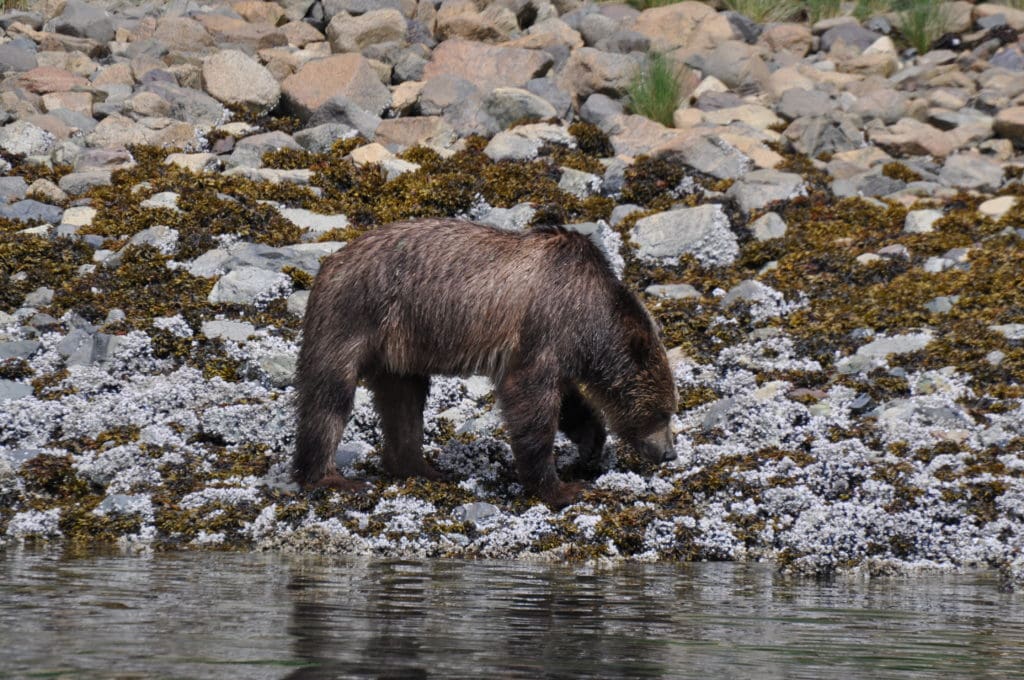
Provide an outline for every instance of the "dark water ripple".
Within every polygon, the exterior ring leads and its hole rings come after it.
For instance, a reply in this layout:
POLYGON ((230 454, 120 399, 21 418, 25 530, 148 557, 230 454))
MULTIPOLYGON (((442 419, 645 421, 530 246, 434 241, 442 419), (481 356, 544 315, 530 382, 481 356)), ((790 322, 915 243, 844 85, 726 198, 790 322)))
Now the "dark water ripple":
POLYGON ((1024 596, 999 593, 991 575, 925 575, 907 579, 823 582, 780 577, 769 567, 722 564, 684 565, 627 565, 611 569, 489 562, 427 561, 343 561, 260 554, 179 553, 132 557, 95 555, 73 559, 56 554, 10 551, 0 557, 0 677, 21 678, 480 678, 814 678, 1024 678, 1024 596))

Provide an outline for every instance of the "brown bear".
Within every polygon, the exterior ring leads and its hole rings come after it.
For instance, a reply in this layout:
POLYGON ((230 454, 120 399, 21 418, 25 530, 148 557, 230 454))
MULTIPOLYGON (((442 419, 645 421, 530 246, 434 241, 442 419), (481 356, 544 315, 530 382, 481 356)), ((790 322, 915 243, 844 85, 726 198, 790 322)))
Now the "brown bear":
POLYGON ((579 447, 581 460, 594 462, 601 454, 606 434, 599 410, 615 433, 654 463, 676 458, 669 422, 678 405, 673 376, 654 321, 637 299, 615 276, 602 252, 586 235, 557 227, 514 233, 455 219, 426 219, 390 224, 362 235, 323 261, 310 295, 304 321, 304 336, 297 367, 297 436, 293 470, 300 485, 351 488, 357 483, 339 476, 333 456, 352 408, 357 383, 363 379, 373 393, 383 432, 382 466, 394 476, 441 476, 422 456, 424 406, 431 375, 487 375, 495 384, 520 479, 527 492, 558 508, 573 502, 583 485, 562 483, 555 468, 552 440, 560 429, 579 447))

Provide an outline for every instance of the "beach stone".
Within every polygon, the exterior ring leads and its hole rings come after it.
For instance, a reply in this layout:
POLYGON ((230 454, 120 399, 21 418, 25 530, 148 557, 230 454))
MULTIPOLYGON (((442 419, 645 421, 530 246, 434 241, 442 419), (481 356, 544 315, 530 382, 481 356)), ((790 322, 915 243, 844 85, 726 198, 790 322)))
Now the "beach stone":
POLYGON ((390 93, 368 60, 357 54, 341 54, 309 62, 282 82, 281 87, 285 102, 291 111, 306 121, 324 104, 334 96, 344 95, 372 114, 379 115, 390 103, 390 93))
POLYGON ((674 136, 650 150, 652 156, 678 161, 698 171, 720 179, 737 179, 747 174, 753 165, 751 159, 734 146, 725 141, 721 136, 701 134, 688 134, 674 136))
POLYGON ((95 187, 111 185, 111 171, 104 169, 98 169, 79 172, 69 173, 61 177, 58 183, 58 188, 62 191, 72 196, 77 196, 82 194, 95 187))
POLYGON ((536 158, 542 144, 541 140, 531 139, 520 135, 513 131, 504 131, 498 133, 489 141, 484 150, 484 154, 494 161, 513 161, 532 160, 536 158))
POLYGON ((286 219, 305 231, 315 234, 321 234, 336 229, 347 229, 350 225, 348 218, 342 214, 326 215, 299 208, 280 208, 279 212, 286 219))
POLYGON ((12 177, 0 177, 0 201, 7 202, 16 201, 25 198, 28 193, 29 187, 24 178, 17 176, 12 177))
POLYGON ((271 295, 288 287, 289 281, 288 277, 280 273, 252 266, 242 266, 229 272, 218 279, 208 297, 210 303, 232 303, 250 305, 260 298, 271 295))
POLYGON ((300 317, 304 316, 308 301, 310 291, 306 290, 299 290, 291 294, 286 301, 286 308, 288 312, 296 316, 300 317))
POLYGON ((189 51, 209 47, 214 44, 213 36, 199 22, 192 18, 184 16, 165 16, 158 19, 153 34, 153 38, 168 49, 189 51))
POLYGON ((438 9, 436 19, 435 34, 438 39, 443 41, 458 38, 482 42, 493 42, 507 39, 513 31, 518 30, 518 23, 515 14, 508 9, 497 4, 488 5, 483 11, 477 11, 477 5, 471 0, 445 0, 438 9))
POLYGON ((820 37, 820 51, 829 53, 837 43, 841 42, 857 48, 861 53, 883 36, 878 33, 864 28, 855 22, 844 22, 824 32, 820 37))
POLYGON ((258 362, 259 366, 264 372, 272 385, 281 388, 286 387, 293 384, 297 367, 297 358, 296 354, 275 353, 260 356, 258 362))
POLYGON ((453 145, 456 141, 457 137, 453 128, 441 116, 419 116, 410 118, 386 119, 381 122, 376 131, 376 141, 384 145, 394 152, 418 145, 428 146, 437 149, 444 149, 453 145))
POLYGON ((758 43, 766 46, 774 52, 786 51, 802 58, 809 53, 813 43, 813 35, 809 27, 803 24, 793 23, 779 23, 766 26, 757 39, 758 43))
POLYGON ((34 51, 17 45, 13 43, 0 44, 0 73, 17 72, 22 72, 31 70, 38 66, 38 60, 34 51))
POLYGON ((63 69, 47 66, 40 66, 18 75, 16 81, 19 86, 32 93, 41 95, 53 92, 64 92, 76 89, 88 89, 89 83, 85 78, 71 73, 63 69))
POLYGON ((679 283, 681 284, 657 284, 649 286, 644 289, 645 293, 652 296, 670 299, 686 299, 691 298, 698 299, 702 297, 698 290, 689 284, 679 283))
POLYGON ((195 125, 217 126, 227 120, 227 113, 222 104, 206 93, 190 87, 184 87, 168 82, 157 81, 143 84, 142 91, 156 94, 171 104, 171 112, 169 117, 195 125))
POLYGON ((37 222, 58 225, 64 212, 60 207, 40 202, 33 199, 24 199, 8 205, 0 205, 0 217, 22 222, 37 222))
POLYGON ((1001 164, 975 152, 966 152, 952 155, 947 158, 939 174, 939 178, 942 183, 948 186, 994 192, 1000 188, 1004 179, 1004 170, 1001 164))
POLYGON ((381 122, 381 118, 363 108, 356 102, 344 95, 336 95, 319 107, 310 119, 308 124, 315 126, 326 124, 340 124, 356 130, 359 134, 368 139, 372 139, 378 126, 381 122))
POLYGON ((641 65, 641 60, 633 55, 612 54, 595 49, 585 47, 573 51, 558 77, 558 84, 572 96, 575 102, 581 103, 594 93, 599 93, 617 99, 624 97, 631 82, 641 65))
POLYGON ((558 186, 561 190, 566 192, 579 198, 585 198, 600 192, 602 184, 602 178, 594 174, 581 171, 567 167, 562 167, 558 186))
POLYGON ((53 147, 56 140, 53 134, 26 120, 19 120, 0 128, 0 148, 9 153, 28 155, 40 155, 49 152, 53 147))
POLYGON ((684 254, 692 254, 703 264, 715 266, 732 264, 739 252, 738 242, 732 231, 729 219, 719 204, 708 204, 697 207, 677 209, 645 217, 637 221, 631 235, 632 239, 638 246, 637 254, 645 260, 674 261, 684 254))
POLYGON ((315 153, 322 153, 330 150, 337 140, 348 138, 356 135, 357 131, 349 126, 338 123, 329 123, 305 128, 294 133, 293 138, 302 148, 315 153))
POLYGON ((200 23, 213 38, 216 44, 227 44, 256 50, 269 47, 286 45, 288 39, 273 26, 263 23, 250 23, 242 19, 215 13, 194 14, 194 19, 200 23))
POLYGON ((677 50, 688 53, 695 53, 709 50, 719 43, 739 37, 729 19, 704 3, 687 0, 666 6, 646 9, 637 16, 633 26, 634 30, 648 38, 652 49, 662 53, 668 53, 677 50))
POLYGON ((744 213, 749 213, 776 201, 788 200, 804 193, 806 189, 802 177, 794 173, 788 173, 763 169, 749 172, 733 184, 725 194, 733 199, 744 213))
POLYGON ((544 120, 558 116, 555 108, 544 99, 524 89, 516 88, 495 88, 484 100, 484 110, 493 117, 500 127, 505 128, 514 122, 531 119, 538 120, 544 120))
POLYGON ((406 21, 401 12, 396 9, 385 8, 367 12, 358 16, 353 16, 341 11, 333 17, 326 28, 326 35, 335 53, 359 52, 369 46, 387 42, 404 42, 406 35, 406 21))
POLYGON ((32 386, 28 384, 6 379, 0 379, 0 402, 17 400, 27 397, 32 396, 34 391, 32 386))
POLYGON ((953 150, 953 144, 950 138, 941 130, 911 118, 904 118, 887 128, 879 131, 870 130, 868 134, 871 141, 883 149, 891 153, 907 155, 929 155, 940 158, 948 156, 953 150))
POLYGON ((989 329, 1004 336, 1005 338, 1016 341, 1019 340, 1024 340, 1024 324, 1020 323, 1009 323, 1011 324, 991 325, 990 324, 989 329))
POLYGON ((770 73, 767 65, 761 55, 760 49, 737 40, 727 40, 716 45, 711 51, 692 54, 687 60, 688 64, 698 69, 705 75, 713 76, 733 90, 759 90, 765 88, 769 81, 770 73))
POLYGON ((934 231, 933 225, 938 220, 942 218, 944 214, 941 210, 931 209, 922 209, 908 212, 904 223, 904 232, 909 233, 930 233, 934 231))
POLYGON ((452 511, 452 515, 457 521, 464 522, 469 522, 475 524, 487 519, 496 517, 501 514, 501 509, 492 504, 484 502, 474 502, 455 507, 452 511))
POLYGON ((1008 139, 1018 147, 1024 147, 1024 106, 1014 106, 998 111, 996 114, 993 123, 993 128, 996 134, 1000 136, 1008 139))
POLYGON ((240 50, 223 50, 203 60, 202 69, 203 86, 207 93, 222 103, 256 111, 266 111, 275 107, 280 99, 281 91, 279 84, 267 68, 240 50))
POLYGON ((216 154, 210 153, 174 153, 168 155, 164 162, 165 165, 172 165, 196 173, 217 171, 215 170, 219 169, 220 162, 216 154))
POLYGON ((835 106, 831 97, 825 92, 818 90, 808 90, 800 88, 792 88, 784 91, 776 107, 777 113, 784 118, 791 121, 798 118, 806 117, 827 116, 835 106))
POLYGON ((78 227, 87 226, 91 224, 97 213, 95 208, 88 206, 76 206, 65 209, 60 220, 60 224, 69 224, 78 227))
POLYGON ((540 51, 483 44, 460 39, 445 40, 432 52, 430 60, 424 68, 423 79, 428 81, 443 74, 451 75, 468 81, 482 91, 488 92, 497 87, 524 87, 529 80, 543 75, 553 62, 551 55, 540 51))
POLYGON ((1011 209, 1016 205, 1017 198, 1013 196, 1002 196, 996 198, 990 199, 980 204, 977 210, 982 214, 997 220, 1001 218, 1011 209))
POLYGON ((115 34, 113 21, 107 13, 95 5, 78 0, 66 0, 63 10, 53 21, 52 28, 55 32, 88 39, 101 43, 106 43, 114 39, 115 34))
POLYGON ((12 359, 26 359, 30 357, 42 347, 41 343, 36 340, 21 340, 19 341, 10 341, 0 342, 0 361, 4 361, 12 359))
POLYGON ((761 216, 749 226, 756 240, 761 241, 765 241, 783 237, 785 235, 787 228, 785 221, 775 212, 770 212, 761 216))
POLYGON ((239 342, 245 342, 249 337, 255 333, 255 327, 252 323, 227 320, 210 320, 202 322, 201 331, 207 338, 217 338, 239 342))
POLYGON ((836 112, 829 116, 803 117, 795 120, 786 128, 784 135, 798 152, 815 158, 822 153, 834 153, 848 151, 861 148, 865 141, 858 117, 836 112))

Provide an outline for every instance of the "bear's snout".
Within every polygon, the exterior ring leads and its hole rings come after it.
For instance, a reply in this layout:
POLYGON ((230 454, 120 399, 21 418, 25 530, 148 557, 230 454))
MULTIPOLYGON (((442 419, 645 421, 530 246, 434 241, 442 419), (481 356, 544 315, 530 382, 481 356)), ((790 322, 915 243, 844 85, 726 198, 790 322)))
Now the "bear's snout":
POLYGON ((675 460, 677 456, 674 446, 674 438, 670 426, 667 425, 633 445, 645 459, 654 463, 661 463, 675 460))

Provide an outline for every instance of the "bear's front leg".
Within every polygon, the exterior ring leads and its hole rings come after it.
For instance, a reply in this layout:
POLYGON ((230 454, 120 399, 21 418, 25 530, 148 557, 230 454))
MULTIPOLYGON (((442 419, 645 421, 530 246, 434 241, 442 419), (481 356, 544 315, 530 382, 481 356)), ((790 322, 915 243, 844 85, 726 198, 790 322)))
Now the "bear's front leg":
POLYGON ((570 385, 563 394, 560 411, 558 428, 576 445, 578 452, 577 462, 571 469, 574 476, 590 478, 597 476, 601 471, 600 464, 606 438, 606 430, 599 414, 586 400, 575 385, 570 385))
POLYGON ((559 420, 561 401, 561 392, 555 379, 557 368, 539 363, 512 371, 499 384, 496 391, 510 439, 519 478, 527 493, 538 497, 553 509, 559 509, 576 501, 584 487, 579 483, 565 484, 559 478, 555 464, 553 446, 559 420))

